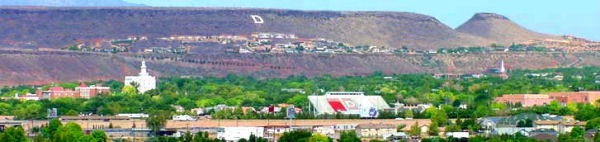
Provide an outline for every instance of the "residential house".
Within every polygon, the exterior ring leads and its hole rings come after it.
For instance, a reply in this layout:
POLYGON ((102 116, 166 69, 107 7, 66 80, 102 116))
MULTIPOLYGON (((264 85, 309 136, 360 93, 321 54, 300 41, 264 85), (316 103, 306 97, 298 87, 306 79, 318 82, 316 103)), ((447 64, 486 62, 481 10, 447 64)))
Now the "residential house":
POLYGON ((506 134, 512 135, 518 132, 527 133, 534 130, 538 129, 547 129, 549 128, 554 129, 557 127, 553 121, 559 121, 563 120, 563 117, 559 116, 544 114, 540 115, 532 113, 524 113, 522 114, 504 117, 487 117, 479 119, 479 123, 482 127, 484 133, 489 134, 499 135, 506 134), (530 120, 534 121, 534 127, 516 127, 517 123, 526 120, 530 120), (535 122, 538 122, 539 125, 536 125, 535 122))
POLYGON ((185 112, 185 108, 179 105, 170 105, 177 111, 175 112, 181 113, 185 112))
POLYGON ((538 129, 536 130, 530 131, 527 136, 534 139, 541 141, 551 141, 556 142, 557 140, 558 133, 556 130, 552 129, 538 129))
POLYGON ((14 116, 0 116, 0 120, 14 120, 14 116))
POLYGON ((205 111, 204 112, 204 108, 193 108, 195 109, 191 109, 191 112, 197 115, 197 116, 204 115, 205 111))
POLYGON ((470 137, 469 132, 446 132, 445 135, 447 137, 451 137, 459 139, 468 138, 470 137))
POLYGON ((240 139, 244 139, 248 140, 251 135, 254 135, 258 137, 263 137, 263 136, 265 129, 262 127, 223 127, 222 131, 219 131, 217 135, 218 135, 217 138, 222 139, 223 139, 228 142, 236 142, 240 140, 240 139))
POLYGON ((584 128, 586 123, 587 122, 571 121, 564 121, 560 124, 562 124, 562 128, 560 130, 561 133, 571 132, 571 130, 575 127, 579 127, 584 128))
POLYGON ((324 135, 328 137, 335 137, 335 130, 334 126, 328 125, 326 126, 314 126, 313 129, 313 133, 316 133, 324 135))
POLYGON ((388 134, 384 135, 383 138, 385 140, 392 142, 403 142, 408 141, 408 137, 409 138, 406 133, 402 132, 394 132, 396 133, 388 134))
POLYGON ((283 133, 288 132, 292 130, 289 125, 267 125, 269 126, 264 126, 264 136, 262 136, 270 141, 277 141, 277 140, 283 133))
POLYGON ((540 121, 535 121, 534 124, 536 129, 552 129, 557 131, 561 129, 561 121, 549 120, 538 120, 540 121))
POLYGON ((381 138, 385 135, 387 135, 392 134, 396 132, 396 126, 392 124, 374 123, 370 123, 366 124, 359 124, 356 128, 357 134, 359 137, 376 138, 381 138))
POLYGON ((337 131, 355 130, 357 126, 357 124, 336 124, 338 125, 333 125, 334 129, 337 131))

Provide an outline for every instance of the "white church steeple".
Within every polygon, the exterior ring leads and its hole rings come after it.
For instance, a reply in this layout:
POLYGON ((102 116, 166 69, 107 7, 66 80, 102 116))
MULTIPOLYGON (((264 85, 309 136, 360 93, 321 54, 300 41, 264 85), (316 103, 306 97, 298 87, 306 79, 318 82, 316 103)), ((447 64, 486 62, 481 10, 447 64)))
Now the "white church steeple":
POLYGON ((499 72, 501 73, 505 73, 506 71, 504 64, 504 62, 502 59, 501 62, 499 72))
POLYGON ((149 76, 149 74, 147 72, 147 68, 145 62, 145 60, 142 60, 141 65, 139 76, 149 76))

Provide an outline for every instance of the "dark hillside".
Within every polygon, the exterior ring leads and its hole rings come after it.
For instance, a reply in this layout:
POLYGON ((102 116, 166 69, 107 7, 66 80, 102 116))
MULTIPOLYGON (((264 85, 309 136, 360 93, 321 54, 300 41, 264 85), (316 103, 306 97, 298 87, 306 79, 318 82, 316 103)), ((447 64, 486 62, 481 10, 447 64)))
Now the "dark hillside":
POLYGON ((125 38, 129 36, 143 36, 156 37, 176 35, 209 35, 232 34, 248 34, 252 32, 267 32, 294 33, 301 37, 317 37, 335 40, 357 45, 372 45, 398 48, 404 46, 417 49, 433 49, 441 47, 452 47, 464 45, 488 45, 491 41, 457 32, 430 16, 412 13, 386 12, 349 12, 315 11, 278 10, 266 9, 221 9, 199 8, 1 8, 0 13, 0 45, 37 48, 59 48, 83 40, 100 39, 112 39, 125 38), (264 23, 256 25, 249 15, 258 15, 264 19, 264 23))

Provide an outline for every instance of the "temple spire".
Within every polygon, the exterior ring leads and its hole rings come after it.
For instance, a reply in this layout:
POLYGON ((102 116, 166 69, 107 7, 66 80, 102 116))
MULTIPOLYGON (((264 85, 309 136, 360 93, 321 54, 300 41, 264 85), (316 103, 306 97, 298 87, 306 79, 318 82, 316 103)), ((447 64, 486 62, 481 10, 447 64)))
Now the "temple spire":
POLYGON ((145 60, 142 60, 141 64, 141 68, 140 71, 139 76, 148 76, 149 74, 147 72, 147 68, 145 62, 145 60))

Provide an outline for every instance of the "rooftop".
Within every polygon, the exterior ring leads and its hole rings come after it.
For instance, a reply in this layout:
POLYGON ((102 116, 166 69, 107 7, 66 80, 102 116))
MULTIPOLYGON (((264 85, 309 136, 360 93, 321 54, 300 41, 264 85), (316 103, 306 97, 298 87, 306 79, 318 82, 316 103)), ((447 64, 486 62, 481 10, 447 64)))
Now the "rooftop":
POLYGON ((367 124, 358 124, 356 128, 359 129, 383 129, 388 128, 388 129, 392 128, 395 129, 396 127, 396 126, 392 124, 376 123, 369 123, 367 124))

